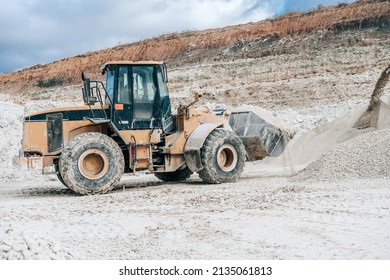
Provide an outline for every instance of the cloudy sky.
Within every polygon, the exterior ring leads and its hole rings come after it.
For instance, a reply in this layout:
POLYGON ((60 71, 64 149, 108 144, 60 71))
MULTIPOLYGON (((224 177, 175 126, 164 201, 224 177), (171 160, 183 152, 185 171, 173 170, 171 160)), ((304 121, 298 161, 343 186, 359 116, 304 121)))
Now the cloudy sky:
POLYGON ((350 3, 354 0, 183 0, 117 0, 113 1, 103 0, 0 0, 0 73, 46 63, 66 57, 84 53, 92 50, 96 50, 155 36, 170 32, 204 29, 214 27, 220 27, 253 21, 257 21, 289 11, 296 10, 305 11, 321 5, 335 5, 339 3, 350 3))

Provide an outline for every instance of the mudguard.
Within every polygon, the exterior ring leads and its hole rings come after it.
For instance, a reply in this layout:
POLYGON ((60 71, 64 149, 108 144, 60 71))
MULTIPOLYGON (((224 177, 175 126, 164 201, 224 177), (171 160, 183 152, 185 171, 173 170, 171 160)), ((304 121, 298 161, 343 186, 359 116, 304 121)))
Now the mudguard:
POLYGON ((222 121, 221 123, 209 123, 203 124, 196 128, 190 135, 185 145, 184 149, 184 153, 185 161, 187 165, 192 172, 196 172, 202 170, 203 168, 200 149, 201 149, 205 141, 208 136, 214 129, 223 125, 222 121))

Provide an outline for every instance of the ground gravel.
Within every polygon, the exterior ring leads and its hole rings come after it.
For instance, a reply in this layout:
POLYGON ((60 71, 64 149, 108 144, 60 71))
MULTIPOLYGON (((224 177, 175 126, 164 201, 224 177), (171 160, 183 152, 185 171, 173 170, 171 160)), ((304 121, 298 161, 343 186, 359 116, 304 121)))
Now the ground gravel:
POLYGON ((13 226, 9 225, 9 226, 5 228, 0 231, 0 259, 5 260, 22 260, 26 259, 31 260, 41 260, 45 259, 49 260, 62 259, 74 259, 73 255, 63 249, 56 243, 46 239, 25 234, 23 231, 17 229, 13 226))
POLYGON ((297 180, 310 180, 321 181, 363 178, 377 178, 390 176, 390 129, 385 129, 376 131, 365 133, 340 144, 330 151, 322 156, 297 175, 297 180))

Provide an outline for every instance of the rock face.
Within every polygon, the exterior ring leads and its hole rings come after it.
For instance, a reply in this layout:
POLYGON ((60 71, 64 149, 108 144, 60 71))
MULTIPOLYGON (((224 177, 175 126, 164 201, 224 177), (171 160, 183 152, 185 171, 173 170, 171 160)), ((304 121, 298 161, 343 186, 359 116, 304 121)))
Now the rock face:
MULTIPOLYGON (((348 30, 358 31, 370 29, 371 31, 388 32, 390 24, 390 3, 386 1, 359 1, 350 5, 340 5, 333 7, 323 7, 311 12, 303 13, 296 12, 288 13, 277 18, 235 26, 201 31, 167 34, 156 38, 143 40, 137 43, 122 45, 112 48, 63 59, 47 65, 37 65, 30 68, 13 73, 0 75, 0 92, 25 92, 35 88, 45 88, 80 83, 80 74, 83 70, 89 72, 93 78, 100 78, 99 70, 103 63, 110 60, 151 60, 166 61, 171 68, 196 63, 238 59, 261 58, 274 55, 290 53, 299 53, 311 48, 320 48, 333 42, 340 32, 348 30)), ((344 40, 339 44, 352 46, 353 45, 370 44, 370 38, 363 40, 357 36, 352 36, 348 40, 344 40)))

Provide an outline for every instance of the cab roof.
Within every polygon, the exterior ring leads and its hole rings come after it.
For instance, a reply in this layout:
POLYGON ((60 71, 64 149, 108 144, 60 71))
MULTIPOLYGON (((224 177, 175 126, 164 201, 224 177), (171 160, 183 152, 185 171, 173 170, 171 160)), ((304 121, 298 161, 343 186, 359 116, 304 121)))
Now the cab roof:
POLYGON ((104 74, 107 68, 107 66, 112 65, 164 65, 164 62, 158 61, 108 61, 101 67, 102 73, 103 74, 104 74))
POLYGON ((102 66, 104 67, 106 65, 155 65, 164 64, 164 62, 158 61, 108 61, 102 66))

